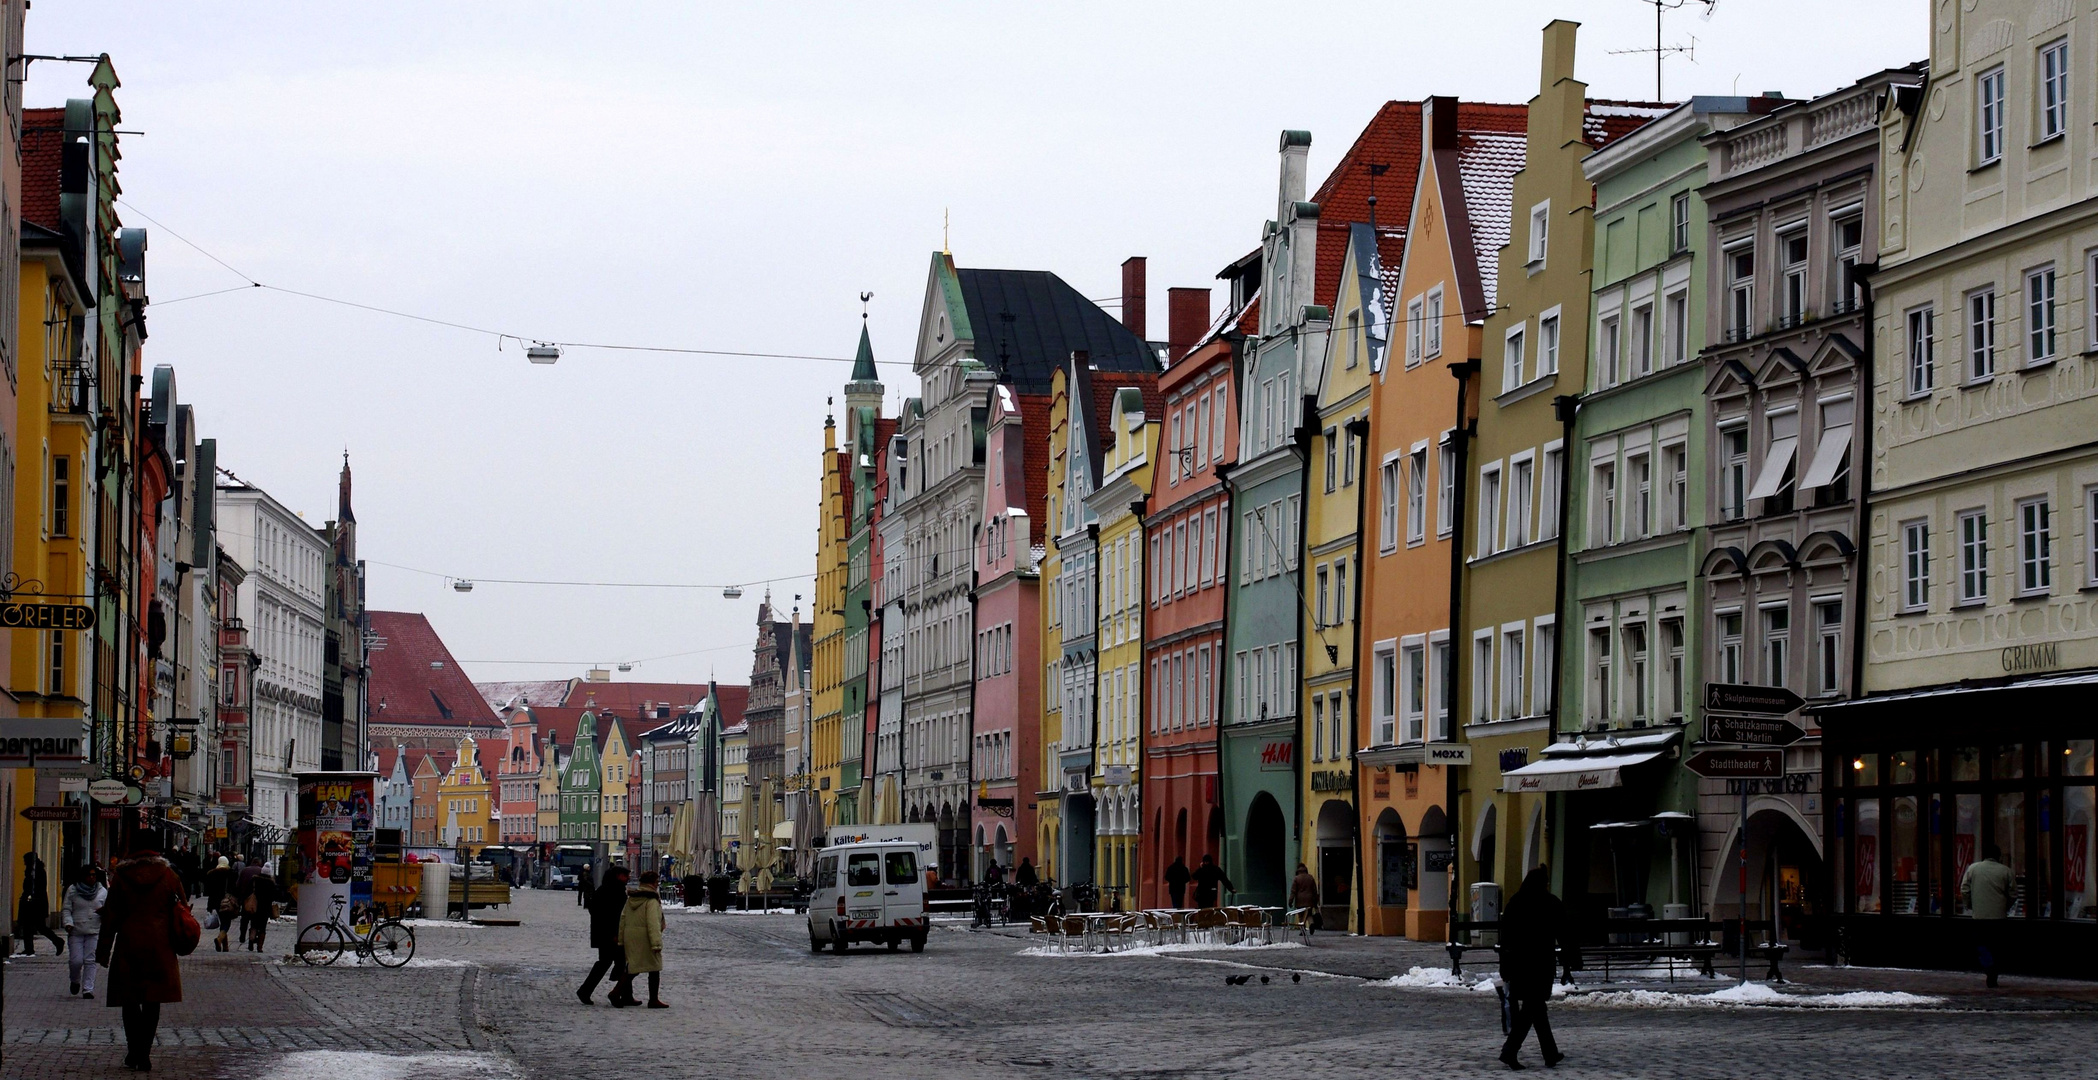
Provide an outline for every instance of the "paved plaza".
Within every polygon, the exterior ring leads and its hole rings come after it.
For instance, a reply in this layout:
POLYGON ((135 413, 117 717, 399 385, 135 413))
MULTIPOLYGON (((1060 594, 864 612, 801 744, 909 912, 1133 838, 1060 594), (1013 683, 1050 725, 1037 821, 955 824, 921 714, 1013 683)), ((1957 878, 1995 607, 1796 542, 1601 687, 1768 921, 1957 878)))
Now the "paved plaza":
MULTIPOLYGON (((798 917, 669 912, 662 1011, 580 1006, 572 994, 591 958, 573 893, 519 892, 513 928, 419 924, 417 961, 401 970, 284 964, 290 924, 279 922, 270 955, 201 952, 185 962, 186 1002, 166 1008, 154 1072, 168 1076, 276 1080, 541 1080, 628 1077, 1435 1077, 1501 1074, 1494 995, 1447 985, 1446 959, 1433 945, 1325 936, 1308 945, 1156 955, 1046 955, 1024 932, 940 928, 924 954, 861 947, 844 956, 812 955, 798 917)), ((1732 984, 1585 986, 1554 1006, 1553 1023, 1569 1059, 1553 1076, 2089 1077, 2098 1058, 2098 985, 2010 978, 1992 995, 1971 975, 1799 967, 1775 1004, 1707 1002, 1704 997, 1732 984), (1839 996, 1890 993, 1923 999, 1895 1007, 1838 1007, 1906 998, 1839 996)), ((67 997, 65 967, 47 952, 6 965, 2 1077, 31 1080, 125 1076, 115 1010, 67 997)))

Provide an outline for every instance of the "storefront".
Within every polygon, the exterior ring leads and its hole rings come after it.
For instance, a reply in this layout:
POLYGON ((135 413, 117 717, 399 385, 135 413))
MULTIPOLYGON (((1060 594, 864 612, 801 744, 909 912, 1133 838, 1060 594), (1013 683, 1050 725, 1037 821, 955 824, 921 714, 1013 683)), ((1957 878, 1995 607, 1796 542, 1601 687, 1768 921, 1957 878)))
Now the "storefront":
POLYGON ((1420 743, 1360 751, 1357 756, 1361 836, 1365 836, 1363 877, 1362 922, 1364 934, 1430 941, 1447 940, 1451 851, 1448 817, 1442 805, 1449 793, 1448 766, 1422 764, 1429 747, 1420 743))
POLYGON ((1235 903, 1285 906, 1295 863, 1290 857, 1295 848, 1295 725, 1292 719, 1227 727, 1221 748, 1226 826, 1224 869, 1236 887, 1235 903))
POLYGON ((1628 914, 1666 915, 1673 904, 1685 915, 1697 880, 1695 836, 1686 824, 1696 796, 1696 778, 1680 767, 1682 728, 1583 736, 1546 745, 1531 763, 1503 773, 1504 794, 1549 793, 1557 801, 1551 859, 1555 887, 1577 919, 1588 920, 1628 914))
MULTIPOLYGON (((1505 775, 1539 760, 1550 739, 1547 722, 1543 717, 1468 724, 1465 735, 1472 752, 1470 794, 1461 819, 1466 825, 1466 858, 1462 880, 1469 882, 1493 882, 1500 885, 1503 900, 1512 895, 1529 869, 1546 862, 1549 853, 1545 810, 1549 795, 1539 791, 1516 791, 1505 781, 1505 775)), ((1469 904, 1469 896, 1459 898, 1469 904)))
POLYGON ((1894 966, 1972 969, 1986 940, 2007 970, 2087 976, 2098 964, 2098 886, 2090 873, 2095 844, 2094 743, 2098 743, 2098 671, 1883 695, 1819 707, 1826 753, 1826 845, 1833 868, 1830 899, 1843 948, 1854 962, 1894 966), (1993 846, 2014 875, 2014 900, 2007 920, 1983 923, 1972 919, 1959 889, 1966 870, 1993 846))

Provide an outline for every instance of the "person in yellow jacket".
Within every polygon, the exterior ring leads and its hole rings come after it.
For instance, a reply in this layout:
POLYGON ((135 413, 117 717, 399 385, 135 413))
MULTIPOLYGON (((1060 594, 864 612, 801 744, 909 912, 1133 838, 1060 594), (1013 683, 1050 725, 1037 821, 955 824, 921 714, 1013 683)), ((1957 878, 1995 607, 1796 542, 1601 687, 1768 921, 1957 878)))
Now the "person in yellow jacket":
POLYGON ((643 871, 636 887, 630 890, 619 922, 619 943, 624 952, 626 968, 612 997, 616 1005, 635 1004, 632 983, 636 975, 646 973, 649 991, 648 1008, 669 1008, 659 997, 659 980, 662 969, 662 950, 665 921, 657 890, 658 876, 655 871, 643 871))

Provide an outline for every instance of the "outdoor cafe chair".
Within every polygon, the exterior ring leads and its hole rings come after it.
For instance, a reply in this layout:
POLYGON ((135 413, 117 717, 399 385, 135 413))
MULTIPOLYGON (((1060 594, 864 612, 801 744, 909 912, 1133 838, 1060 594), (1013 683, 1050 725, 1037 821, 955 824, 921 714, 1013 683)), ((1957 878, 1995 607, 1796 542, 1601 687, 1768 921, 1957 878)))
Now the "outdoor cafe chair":
POLYGON ((1194 932, 1204 935, 1210 943, 1217 943, 1220 934, 1229 923, 1229 916, 1221 909, 1212 907, 1198 910, 1192 916, 1189 925, 1194 932))
POLYGON ((1081 915, 1067 915, 1060 920, 1060 933, 1061 943, 1065 951, 1068 951, 1075 939, 1082 947, 1089 945, 1090 939, 1088 919, 1081 915))

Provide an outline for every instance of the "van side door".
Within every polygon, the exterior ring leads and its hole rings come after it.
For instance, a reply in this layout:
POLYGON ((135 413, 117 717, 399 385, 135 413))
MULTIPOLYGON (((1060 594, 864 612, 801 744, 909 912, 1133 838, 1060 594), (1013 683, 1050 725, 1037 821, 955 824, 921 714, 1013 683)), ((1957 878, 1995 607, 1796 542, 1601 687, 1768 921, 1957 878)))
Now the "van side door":
POLYGON ((846 855, 844 883, 848 922, 852 924, 880 925, 883 915, 881 854, 876 850, 851 852, 846 855))
POLYGON ((923 913, 923 884, 920 877, 915 851, 907 847, 896 847, 883 850, 884 886, 883 896, 886 912, 885 925, 895 925, 902 921, 913 925, 923 913))

